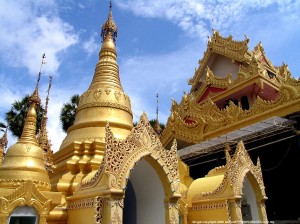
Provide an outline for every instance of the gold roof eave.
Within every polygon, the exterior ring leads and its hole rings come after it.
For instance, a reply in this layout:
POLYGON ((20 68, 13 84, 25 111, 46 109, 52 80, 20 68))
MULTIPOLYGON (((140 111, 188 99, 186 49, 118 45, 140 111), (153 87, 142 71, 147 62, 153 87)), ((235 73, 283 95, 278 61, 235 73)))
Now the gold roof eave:
MULTIPOLYGON (((189 93, 188 97, 184 97, 180 104, 173 104, 171 114, 167 122, 166 127, 162 134, 161 141, 165 147, 175 138, 190 143, 200 142, 212 138, 246 126, 269 118, 273 116, 284 116, 300 111, 300 81, 290 78, 289 78, 279 87, 279 94, 276 100, 270 101, 263 100, 259 96, 252 106, 248 110, 244 110, 240 107, 232 103, 225 109, 219 109, 215 103, 210 98, 202 103, 201 104, 197 103, 194 96, 189 93), (187 116, 193 116, 196 122, 193 126, 187 124, 182 120, 187 116)), ((230 91, 237 91, 237 89, 242 87, 236 86, 236 89, 230 91)), ((245 86, 249 85, 249 81, 244 83, 245 86)), ((219 96, 215 96, 214 100, 218 100, 219 96)), ((250 82, 256 82, 253 78, 250 82)), ((260 77, 255 77, 258 79, 263 79, 260 77)), ((226 95, 231 94, 228 91, 226 95)))
POLYGON ((246 37, 244 41, 234 41, 233 42, 231 34, 229 37, 225 38, 221 36, 220 35, 218 31, 214 30, 213 35, 209 40, 207 44, 207 49, 204 53, 203 57, 199 62, 199 66, 196 70, 194 75, 193 78, 189 79, 188 84, 192 86, 191 91, 195 90, 196 86, 201 78, 201 77, 207 66, 209 60, 212 54, 214 53, 228 57, 240 62, 249 62, 251 59, 251 55, 248 51, 248 45, 249 39, 246 37))

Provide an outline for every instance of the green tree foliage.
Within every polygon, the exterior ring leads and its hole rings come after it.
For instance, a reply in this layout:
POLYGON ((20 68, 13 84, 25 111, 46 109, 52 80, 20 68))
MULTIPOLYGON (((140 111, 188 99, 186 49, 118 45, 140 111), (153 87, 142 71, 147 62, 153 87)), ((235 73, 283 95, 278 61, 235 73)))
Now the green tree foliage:
POLYGON ((79 101, 80 96, 77 94, 76 94, 72 96, 71 97, 69 102, 64 104, 61 110, 60 117, 60 119, 63 131, 66 132, 70 126, 72 126, 75 120, 75 116, 79 101))
MULTIPOLYGON (((27 95, 19 101, 15 101, 12 105, 11 109, 6 113, 5 120, 6 120, 8 129, 11 131, 12 135, 18 138, 21 136, 25 122, 25 119, 27 115, 28 110, 30 106, 30 102, 29 101, 30 97, 31 96, 27 95)), ((44 109, 41 105, 39 106, 38 106, 36 110, 37 112, 37 116, 36 133, 38 133, 42 118, 44 109)))

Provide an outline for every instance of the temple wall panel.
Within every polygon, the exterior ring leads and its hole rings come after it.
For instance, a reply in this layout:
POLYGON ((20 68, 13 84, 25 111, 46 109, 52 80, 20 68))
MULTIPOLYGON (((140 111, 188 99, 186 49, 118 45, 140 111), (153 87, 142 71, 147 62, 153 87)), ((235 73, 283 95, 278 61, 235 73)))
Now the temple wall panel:
POLYGON ((188 215, 188 224, 203 223, 225 223, 225 221, 230 220, 227 207, 225 203, 213 203, 205 204, 207 203, 203 204, 194 204, 190 209, 188 215))
POLYGON ((69 210, 68 213, 68 224, 78 224, 91 223, 95 223, 94 220, 95 213, 95 209, 93 208, 85 208, 87 209, 81 208, 83 209, 73 210, 69 210))

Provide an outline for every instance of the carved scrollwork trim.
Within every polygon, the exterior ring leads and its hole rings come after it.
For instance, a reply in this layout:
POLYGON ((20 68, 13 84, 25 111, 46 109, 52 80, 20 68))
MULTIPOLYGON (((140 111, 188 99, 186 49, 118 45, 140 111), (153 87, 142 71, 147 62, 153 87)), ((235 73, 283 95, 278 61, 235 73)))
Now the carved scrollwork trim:
POLYGON ((193 204, 193 206, 188 209, 191 211, 208 210, 211 210, 227 208, 227 203, 225 202, 212 202, 210 203, 205 203, 197 204, 193 204))
POLYGON ((49 214, 50 210, 50 207, 51 199, 46 198, 38 189, 35 185, 33 181, 29 180, 27 180, 10 194, 2 197, 0 197, 0 215, 10 214, 16 207, 25 205, 32 206, 35 208, 40 215, 45 215, 49 214))
POLYGON ((132 131, 132 133, 124 140, 115 139, 108 125, 106 127, 106 149, 102 164, 101 164, 100 168, 92 179, 81 184, 81 189, 84 189, 93 186, 99 182, 101 176, 105 173, 110 176, 110 180, 109 187, 112 188, 122 189, 126 186, 129 173, 128 173, 140 159, 147 155, 152 157, 162 168, 167 177, 172 193, 178 193, 180 180, 179 181, 178 165, 177 146, 175 141, 169 151, 163 148, 158 137, 150 125, 145 114, 143 114, 139 123, 132 131))

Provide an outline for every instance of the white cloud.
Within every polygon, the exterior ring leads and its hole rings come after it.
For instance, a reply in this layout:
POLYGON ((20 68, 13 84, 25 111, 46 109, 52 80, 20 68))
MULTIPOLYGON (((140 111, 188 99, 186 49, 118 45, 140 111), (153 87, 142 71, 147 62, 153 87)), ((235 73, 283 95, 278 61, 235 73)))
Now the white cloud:
POLYGON ((178 50, 164 54, 146 55, 138 56, 127 58, 122 58, 119 63, 120 69, 120 76, 124 90, 130 97, 132 101, 132 108, 134 115, 134 120, 138 119, 143 111, 147 112, 149 120, 155 118, 156 102, 156 93, 159 93, 159 102, 167 102, 160 105, 160 122, 166 122, 171 104, 171 97, 180 102, 184 90, 188 92, 190 88, 187 83, 187 79, 192 77, 194 74, 194 68, 198 66, 197 63, 198 59, 202 56, 205 45, 198 42, 189 43, 189 44, 178 50))
POLYGON ((84 50, 87 52, 88 56, 90 56, 94 54, 94 53, 99 51, 99 44, 97 40, 96 42, 97 33, 93 33, 89 39, 89 40, 85 42, 84 41, 82 45, 84 50))
POLYGON ((0 50, 2 59, 11 66, 18 67, 26 67, 30 73, 36 75, 38 67, 41 61, 41 57, 43 53, 46 53, 48 64, 44 69, 48 73, 52 75, 56 73, 61 63, 59 59, 61 53, 62 53, 71 46, 77 43, 78 37, 74 31, 72 26, 62 21, 56 14, 56 6, 53 1, 1 1, 0 4, 0 43, 1 41, 0 50))
POLYGON ((148 18, 159 18, 168 20, 176 24, 191 36, 200 36, 204 41, 211 32, 211 28, 219 30, 226 28, 228 28, 235 23, 250 15, 251 16, 252 10, 263 9, 267 7, 274 7, 272 10, 273 14, 280 13, 286 16, 293 16, 299 19, 300 15, 299 12, 300 4, 299 0, 292 1, 292 0, 283 1, 277 0, 239 0, 235 1, 229 0, 220 1, 202 0, 166 0, 162 2, 161 0, 154 0, 150 1, 146 0, 117 0, 116 3, 122 9, 133 12, 135 15, 148 18))

